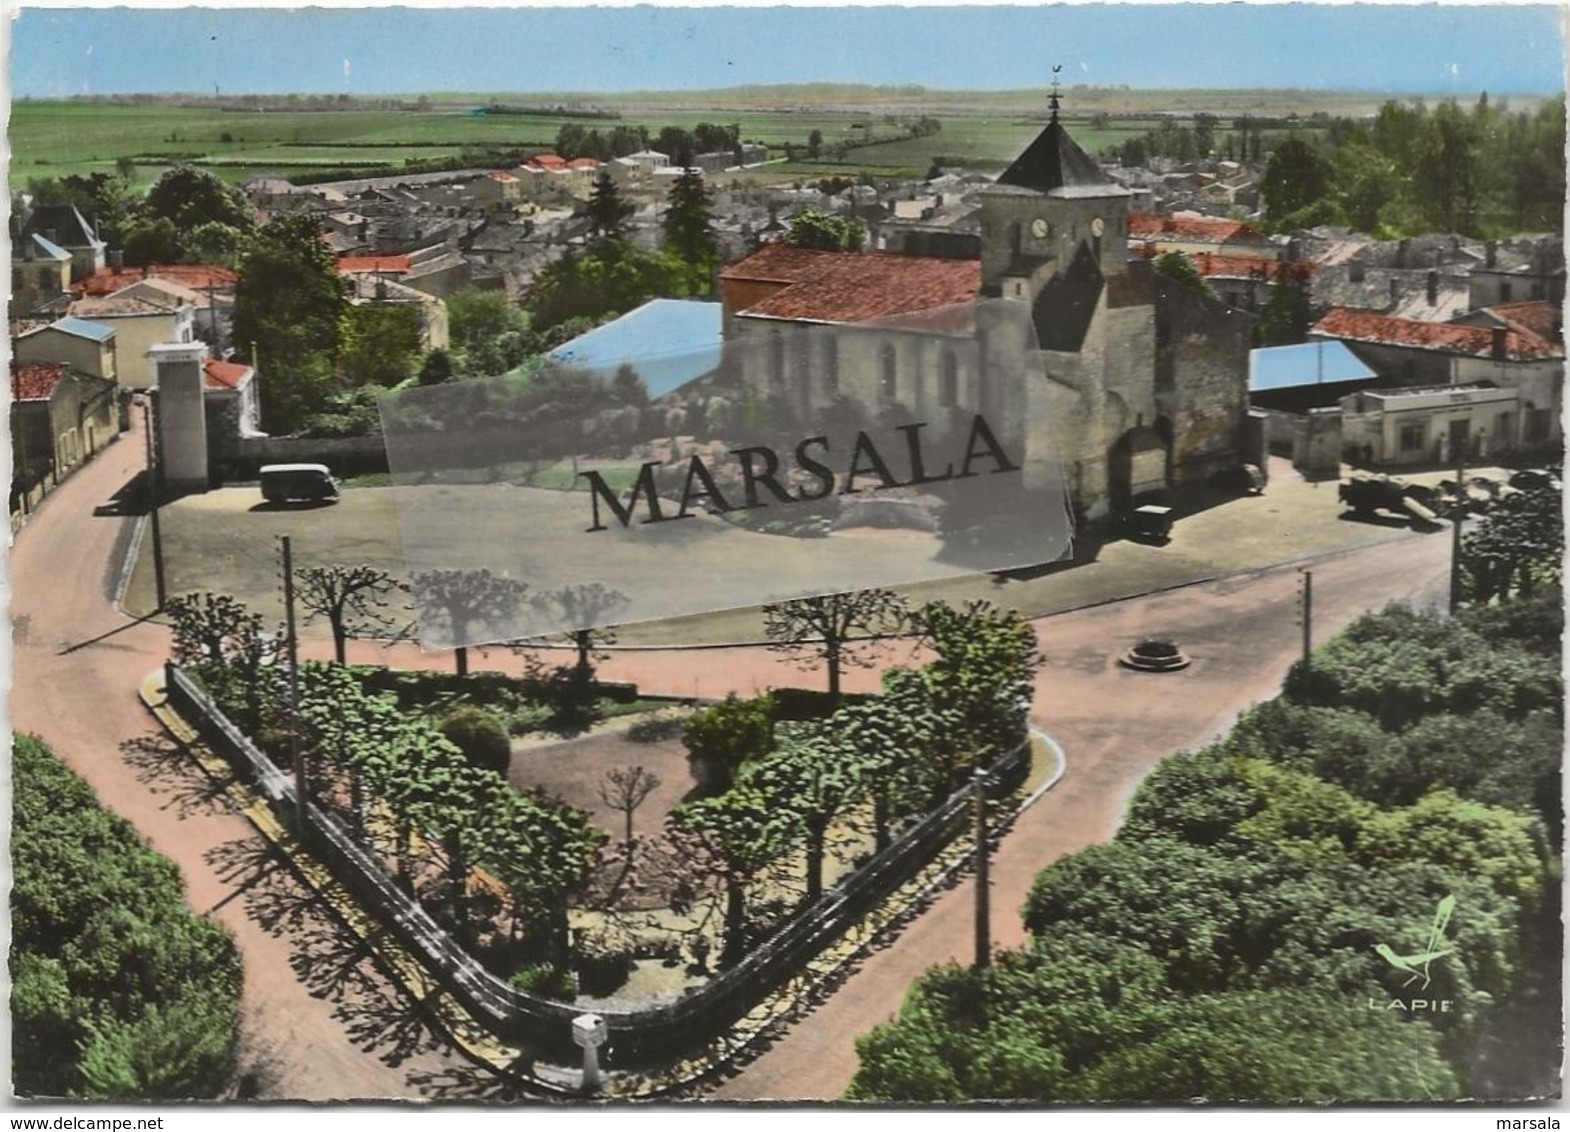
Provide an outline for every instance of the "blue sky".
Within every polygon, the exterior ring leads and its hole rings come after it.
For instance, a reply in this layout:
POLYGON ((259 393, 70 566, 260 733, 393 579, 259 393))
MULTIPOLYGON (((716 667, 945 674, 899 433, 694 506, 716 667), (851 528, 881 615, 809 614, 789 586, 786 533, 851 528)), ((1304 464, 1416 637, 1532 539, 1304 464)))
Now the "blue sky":
POLYGON ((1368 90, 1404 94, 1547 93, 1563 89, 1564 69, 1559 10, 1550 5, 1427 6, 1208 4, 1088 4, 1049 7, 783 8, 774 7, 201 9, 24 8, 12 27, 12 97, 171 91, 381 93, 428 91, 625 91, 813 81, 914 84, 943 89, 1000 89, 1046 85, 1052 64, 1063 62, 1065 81, 1140 87, 1284 87, 1368 90))

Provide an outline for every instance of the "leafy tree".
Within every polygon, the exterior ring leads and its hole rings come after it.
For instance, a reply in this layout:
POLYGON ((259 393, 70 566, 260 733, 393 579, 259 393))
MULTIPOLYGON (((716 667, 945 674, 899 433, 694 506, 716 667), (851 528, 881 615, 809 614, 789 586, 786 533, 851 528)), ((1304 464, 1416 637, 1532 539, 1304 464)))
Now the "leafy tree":
POLYGON ((786 731, 777 749, 744 769, 743 780, 798 814, 806 837, 806 900, 809 904, 821 897, 827 834, 832 822, 865 792, 876 760, 841 738, 833 724, 796 724, 786 731))
POLYGON ((1177 251, 1169 251, 1157 256, 1154 265, 1155 270, 1161 274, 1192 290, 1206 294, 1210 294, 1210 288, 1203 276, 1186 255, 1177 251))
POLYGON ((482 568, 467 570, 447 569, 416 572, 411 579, 411 590, 425 625, 446 626, 445 638, 455 649, 455 660, 459 676, 468 674, 467 646, 489 639, 502 640, 511 637, 510 629, 527 590, 527 584, 482 568))
POLYGON ((986 601, 971 601, 959 610, 941 602, 927 603, 916 616, 925 642, 937 655, 928 667, 938 708, 958 713, 961 731, 977 756, 987 760, 1025 740, 1035 674, 1042 662, 1033 628, 1015 612, 1001 610, 986 601))
POLYGON ((345 283, 339 276, 330 250, 321 240, 320 221, 310 214, 288 214, 273 219, 246 245, 239 262, 233 322, 233 339, 251 350, 252 359, 264 375, 262 387, 262 416, 269 430, 284 433, 303 424, 310 414, 326 405, 333 382, 333 369, 344 343, 349 305, 345 283))
POLYGON ((510 767, 511 759, 511 742, 506 730, 492 713, 474 704, 460 704, 445 715, 438 725, 438 731, 451 743, 475 766, 505 777, 510 767))
POLYGON ((722 792, 729 789, 737 772, 746 762, 760 758, 772 749, 777 708, 775 698, 767 693, 743 701, 732 693, 724 700, 692 714, 684 724, 683 740, 700 787, 711 792, 722 792))
POLYGON ((743 956, 748 945, 747 888, 759 871, 780 856, 789 846, 798 829, 798 820, 788 805, 754 787, 739 785, 718 796, 682 803, 668 817, 667 833, 687 868, 720 881, 725 893, 724 938, 720 964, 731 965, 743 956))
POLYGON ((339 363, 346 378, 354 385, 397 386, 415 375, 423 343, 420 312, 411 306, 387 306, 375 304, 362 304, 349 308, 339 363))
POLYGON ((800 598, 764 606, 764 628, 771 650, 790 655, 799 666, 807 669, 824 668, 828 676, 828 690, 832 703, 837 706, 841 693, 841 677, 844 666, 869 667, 874 661, 875 638, 898 633, 909 619, 909 606, 898 594, 884 588, 800 598))
POLYGON ((399 619, 388 614, 391 596, 409 589, 387 572, 377 567, 361 564, 303 568, 298 573, 298 598, 306 613, 307 622, 319 617, 327 621, 332 632, 337 663, 346 663, 346 640, 391 630, 399 625, 399 619))
POLYGON ((140 216, 126 220, 123 227, 122 248, 127 262, 136 266, 179 262, 183 257, 184 250, 180 232, 174 222, 164 217, 153 218, 140 216))
POLYGON ((1480 144, 1473 121, 1451 99, 1439 105, 1428 118, 1418 139, 1412 173, 1414 197, 1421 203, 1426 220, 1438 231, 1476 234, 1480 184, 1482 173, 1480 144))
POLYGON ((249 205, 239 188, 206 171, 188 166, 176 166, 163 174, 149 189, 145 199, 146 214, 153 218, 166 218, 183 232, 191 232, 205 224, 216 223, 247 235, 255 229, 255 222, 249 205))
POLYGON ((418 381, 421 386, 442 384, 451 380, 455 374, 451 355, 447 350, 439 348, 429 353, 422 364, 418 374, 418 381))
POLYGON ((588 815, 580 809, 505 788, 492 795, 493 809, 489 816, 489 828, 480 849, 479 862, 508 885, 513 903, 511 918, 515 932, 520 923, 543 923, 550 960, 564 967, 570 957, 570 936, 568 914, 570 896, 588 880, 607 835, 589 823, 588 815))
POLYGON ((1395 162, 1375 147, 1359 140, 1338 149, 1332 157, 1337 207, 1347 223, 1356 231, 1380 235, 1385 229, 1383 217, 1388 207, 1396 201, 1403 190, 1395 162))
POLYGON ((808 134, 807 147, 807 155, 809 159, 816 160, 821 154, 823 143, 823 135, 821 130, 814 129, 808 134))
POLYGON ((1467 600, 1483 605, 1514 593, 1530 599, 1539 588, 1558 590, 1563 574, 1564 533, 1561 491, 1549 486, 1519 491, 1496 502, 1471 531, 1462 536, 1462 564, 1464 593, 1467 600))
POLYGON ((1290 345, 1306 341, 1312 321, 1306 268, 1293 264, 1280 264, 1277 269, 1265 304, 1254 326, 1255 337, 1260 346, 1290 345))
POLYGON ((1306 208, 1326 197, 1329 188, 1327 171, 1324 161, 1314 147, 1300 138, 1293 137, 1285 141, 1271 153, 1260 187, 1267 217, 1275 221, 1306 208))
POLYGON ((20 1095, 162 1101, 222 1096, 236 1067, 241 964, 232 940, 220 926, 190 913, 174 863, 149 849, 130 825, 102 808, 89 786, 66 768, 38 737, 18 734, 12 748, 11 1014, 14 1088, 20 1095))
POLYGON ((790 219, 784 241, 792 246, 831 251, 861 251, 865 241, 865 231, 857 220, 812 208, 804 208, 790 219))
POLYGON ((667 205, 662 221, 665 249, 690 267, 692 294, 703 295, 712 290, 712 277, 719 253, 718 242, 712 227, 712 195, 701 172, 692 168, 685 168, 675 180, 667 195, 667 205))

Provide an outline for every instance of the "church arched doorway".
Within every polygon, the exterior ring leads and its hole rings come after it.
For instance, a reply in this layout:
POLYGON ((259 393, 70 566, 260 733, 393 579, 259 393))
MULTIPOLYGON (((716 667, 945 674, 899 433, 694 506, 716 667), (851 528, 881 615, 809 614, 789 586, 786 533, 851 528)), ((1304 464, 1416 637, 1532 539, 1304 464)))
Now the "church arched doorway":
POLYGON ((1163 491, 1168 485, 1169 443, 1156 429, 1137 424, 1122 434, 1110 447, 1108 455, 1108 483, 1110 504, 1115 511, 1125 510, 1139 497, 1163 491))

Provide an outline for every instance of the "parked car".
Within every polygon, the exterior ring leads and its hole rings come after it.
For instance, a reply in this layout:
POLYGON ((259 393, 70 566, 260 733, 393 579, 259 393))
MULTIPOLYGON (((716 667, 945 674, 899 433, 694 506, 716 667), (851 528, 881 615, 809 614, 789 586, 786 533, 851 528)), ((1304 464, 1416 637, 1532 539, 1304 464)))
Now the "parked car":
POLYGON ((265 501, 269 503, 303 502, 308 503, 339 501, 339 489, 328 468, 320 464, 297 463, 268 465, 261 467, 259 475, 261 492, 265 501))

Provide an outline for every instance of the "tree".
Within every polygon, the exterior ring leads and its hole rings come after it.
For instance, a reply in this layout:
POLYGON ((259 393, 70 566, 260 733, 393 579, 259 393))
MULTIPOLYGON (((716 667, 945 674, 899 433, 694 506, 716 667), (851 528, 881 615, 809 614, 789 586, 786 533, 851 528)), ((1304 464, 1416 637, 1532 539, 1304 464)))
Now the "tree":
POLYGON ((674 847, 690 869, 721 881, 725 893, 724 940, 720 962, 730 966, 744 955, 748 943, 747 888, 759 871, 787 850, 798 828, 798 819, 781 799, 772 798, 752 786, 737 786, 719 796, 682 803, 671 812, 667 828, 674 847))
POLYGON ((626 221, 635 213, 635 206, 623 200, 616 183, 607 170, 601 170, 592 187, 585 211, 589 224, 590 236, 600 254, 604 254, 626 236, 626 221))
POLYGON ((614 768, 606 772, 598 787, 599 796, 604 804, 623 814, 625 823, 624 841, 631 842, 633 837, 633 814, 662 783, 658 776, 646 770, 639 764, 624 768, 614 768))
POLYGON ((536 596, 532 601, 537 608, 554 611, 564 623, 572 626, 571 634, 577 651, 576 670, 584 680, 592 679, 593 670, 593 651, 597 643, 612 643, 614 637, 606 623, 616 612, 628 604, 627 596, 601 583, 596 582, 569 585, 536 596))
POLYGON ((550 801, 534 794, 503 788, 492 796, 492 811, 478 861, 508 885, 513 901, 511 920, 515 934, 520 923, 544 923, 546 949, 551 961, 564 968, 570 958, 569 897, 586 882, 607 839, 605 832, 591 825, 584 810, 550 801))
POLYGON ((814 128, 809 134, 807 142, 807 157, 811 160, 816 160, 821 154, 823 142, 823 135, 821 130, 814 128))
POLYGON ((460 704, 445 715, 438 724, 438 731, 450 742, 475 766, 505 777, 510 769, 511 757, 511 743, 506 730, 492 713, 474 704, 460 704))
POLYGON ((202 677, 216 686, 213 690, 222 696, 227 680, 239 683, 248 721, 253 726, 262 723, 265 671, 280 655, 283 645, 283 629, 268 631, 263 618, 229 595, 203 592, 175 596, 164 607, 173 627, 172 659, 179 664, 200 664, 202 677))
POLYGON ((1465 599, 1482 605, 1513 594, 1530 599, 1538 589, 1557 589, 1562 585, 1564 540, 1561 490, 1545 485, 1523 490, 1497 501, 1462 541, 1462 574, 1465 599))
POLYGON ((691 285, 694 294, 707 294, 712 288, 712 274, 719 255, 718 242, 712 227, 712 197, 701 171, 685 167, 675 180, 667 196, 667 206, 662 222, 666 250, 688 265, 691 270, 691 285))
POLYGON ((424 625, 446 626, 442 636, 454 649, 458 675, 467 675, 467 646, 487 640, 506 640, 514 635, 510 630, 528 587, 525 583, 479 568, 467 570, 447 569, 416 572, 411 579, 411 589, 424 625))
POLYGON ((447 350, 439 348, 429 353, 422 364, 418 376, 419 385, 424 386, 442 384, 451 380, 454 374, 454 370, 451 356, 447 350))
POLYGON ((1276 222, 1323 199, 1329 191, 1326 166, 1316 149, 1300 138, 1292 137, 1283 142, 1271 153, 1260 187, 1267 217, 1276 222))
POLYGON ((904 628, 910 616, 909 606, 898 594, 884 588, 802 598, 764 606, 764 628, 771 650, 791 655, 799 666, 810 670, 823 666, 828 673, 828 690, 833 707, 838 705, 841 693, 841 676, 844 666, 868 667, 874 662, 870 652, 876 645, 872 638, 896 634, 904 628))
POLYGON ((1205 294, 1210 294, 1210 288, 1203 276, 1186 255, 1177 251, 1168 251, 1156 257, 1154 267, 1157 272, 1187 288, 1205 294))
POLYGON ((321 617, 327 621, 332 632, 337 663, 346 664, 346 642, 350 637, 359 638, 399 626, 399 619, 384 612, 392 607, 389 599, 394 593, 407 592, 408 588, 383 569, 364 564, 305 568, 298 571, 298 599, 307 612, 306 622, 321 617))
POLYGON ((827 834, 831 823, 865 791, 878 756, 868 757, 863 749, 843 741, 833 725, 798 724, 791 727, 776 749, 743 770, 743 780, 798 815, 806 836, 806 903, 814 903, 823 893, 823 873, 827 834))
POLYGON ((748 761, 760 758, 772 748, 777 707, 774 697, 767 693, 746 700, 738 699, 733 692, 724 700, 692 714, 684 724, 683 739, 700 789, 710 793, 720 793, 730 788, 738 770, 748 761))
POLYGON ((1254 327, 1255 335, 1260 346, 1290 345, 1306 341, 1312 321, 1308 294, 1307 269, 1304 265, 1282 263, 1278 267, 1265 304, 1254 327))
POLYGON ((812 208, 805 208, 795 214, 789 222, 785 242, 793 246, 820 250, 841 251, 861 251, 865 241, 865 231, 857 220, 812 208))
POLYGON ((355 386, 396 386, 406 381, 415 374, 423 343, 421 313, 413 306, 367 304, 351 306, 347 316, 339 361, 344 376, 355 386))
POLYGON ((245 247, 240 257, 234 311, 233 336, 264 375, 262 394, 263 421, 271 431, 286 432, 299 427, 328 402, 334 378, 333 370, 344 342, 349 304, 346 286, 338 273, 330 249, 321 240, 320 221, 311 214, 289 214, 272 219, 245 247))
POLYGON ((1035 674, 1043 662, 1032 626, 1013 611, 1003 611, 985 601, 971 601, 959 610, 940 602, 929 603, 916 615, 924 640, 937 655, 927 667, 938 708, 958 713, 960 732, 977 757, 987 760, 1025 740, 1035 674))
POLYGON ((1452 99, 1439 105, 1427 119, 1418 140, 1412 171, 1413 191, 1427 220, 1437 231, 1476 234, 1482 169, 1480 146, 1475 124, 1452 99))
POLYGON ((206 171, 188 166, 176 166, 163 174, 148 190, 145 200, 145 211, 152 218, 167 218, 182 232, 190 232, 204 224, 216 223, 249 235, 255 228, 255 222, 249 205, 239 188, 206 171))
POLYGON ((35 736, 19 734, 12 745, 11 1011, 14 1091, 25 1096, 157 1101, 221 1097, 231 1082, 237 1062, 241 968, 236 949, 226 930, 189 910, 180 876, 172 862, 148 848, 132 826, 102 808, 90 787, 72 772, 35 736))

